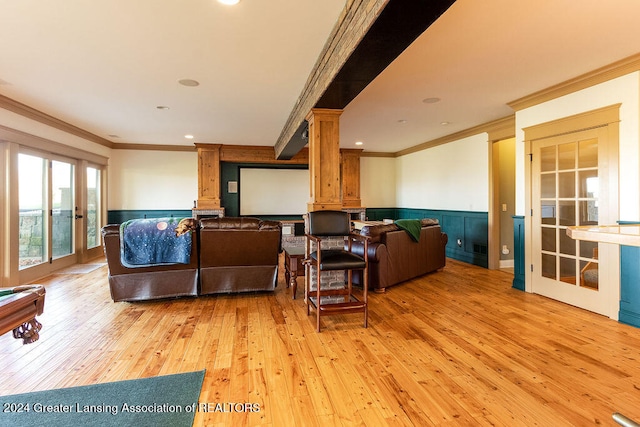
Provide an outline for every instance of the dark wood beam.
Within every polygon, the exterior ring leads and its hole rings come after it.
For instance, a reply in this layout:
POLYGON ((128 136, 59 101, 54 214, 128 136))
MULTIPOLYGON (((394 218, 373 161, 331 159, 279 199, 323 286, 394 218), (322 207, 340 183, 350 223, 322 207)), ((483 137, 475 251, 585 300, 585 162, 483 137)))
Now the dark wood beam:
MULTIPOLYGON (((282 159, 290 158, 306 145, 308 141, 304 136, 306 125, 304 118, 311 108, 343 109, 372 81, 453 4, 455 0, 389 0, 382 8, 368 30, 340 67, 338 72, 331 78, 324 91, 317 91, 318 82, 327 81, 320 76, 310 78, 279 139, 275 146, 277 158, 282 159)), ((354 32, 363 25, 360 19, 345 19, 351 15, 355 16, 371 6, 367 2, 363 1, 351 7, 359 9, 343 15, 341 24, 346 27, 334 33, 328 44, 334 43, 336 37, 353 37, 354 32), (349 26, 356 27, 351 32, 349 26)), ((328 66, 332 55, 328 55, 326 47, 319 60, 326 62, 317 64, 313 72, 335 73, 335 67, 328 66)))

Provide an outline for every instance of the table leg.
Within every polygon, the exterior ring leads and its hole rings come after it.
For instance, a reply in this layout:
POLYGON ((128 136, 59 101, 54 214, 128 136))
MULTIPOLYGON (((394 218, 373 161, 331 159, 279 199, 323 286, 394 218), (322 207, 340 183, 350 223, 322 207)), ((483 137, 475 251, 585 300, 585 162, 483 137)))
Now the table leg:
POLYGON ((296 298, 297 286, 297 271, 295 270, 291 272, 291 274, 290 285, 292 289, 292 299, 294 299, 296 298))

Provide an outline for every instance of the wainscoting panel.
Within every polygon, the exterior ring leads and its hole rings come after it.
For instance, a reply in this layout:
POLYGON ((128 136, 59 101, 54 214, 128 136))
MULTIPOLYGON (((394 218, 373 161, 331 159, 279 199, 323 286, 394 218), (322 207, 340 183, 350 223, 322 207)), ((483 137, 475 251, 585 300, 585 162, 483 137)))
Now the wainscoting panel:
POLYGON ((410 219, 433 218, 438 220, 442 229, 448 236, 448 243, 446 247, 446 256, 458 260, 487 268, 488 264, 488 212, 457 211, 401 208, 366 208, 366 217, 371 220, 394 219, 410 219))
POLYGON ((514 230, 514 278, 512 283, 512 287, 523 291, 525 290, 525 231, 524 216, 513 216, 514 230))
POLYGON ((366 216, 368 220, 377 221, 381 221, 385 219, 397 219, 397 214, 395 208, 375 208, 371 209, 367 208, 366 211, 366 216))
POLYGON ((133 219, 150 218, 155 218, 174 217, 181 218, 193 216, 191 210, 108 210, 107 221, 110 224, 120 224, 125 221, 133 219))
POLYGON ((640 247, 622 246, 621 244, 620 249, 621 276, 620 279, 621 293, 620 297, 619 320, 620 322, 640 327, 640 247))

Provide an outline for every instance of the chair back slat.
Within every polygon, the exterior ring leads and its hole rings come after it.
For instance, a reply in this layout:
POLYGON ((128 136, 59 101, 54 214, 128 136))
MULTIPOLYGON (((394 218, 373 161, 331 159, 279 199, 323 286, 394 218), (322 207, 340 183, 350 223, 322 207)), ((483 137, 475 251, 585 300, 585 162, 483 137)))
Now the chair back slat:
POLYGON ((350 220, 348 212, 327 210, 325 211, 315 211, 309 213, 309 232, 311 235, 322 236, 347 236, 350 232, 350 220))

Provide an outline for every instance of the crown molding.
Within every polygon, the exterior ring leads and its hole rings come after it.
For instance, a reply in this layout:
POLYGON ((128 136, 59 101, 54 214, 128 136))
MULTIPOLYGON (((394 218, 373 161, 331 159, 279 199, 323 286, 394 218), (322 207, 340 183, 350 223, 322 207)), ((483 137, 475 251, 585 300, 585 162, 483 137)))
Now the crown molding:
POLYGON ((489 122, 460 131, 452 134, 423 143, 394 153, 394 157, 398 157, 413 153, 462 139, 482 133, 488 133, 490 142, 515 136, 515 115, 511 115, 506 117, 489 122))
POLYGON ((390 158, 394 158, 396 157, 396 153, 390 152, 370 152, 364 151, 361 153, 361 157, 365 157, 390 158))
POLYGON ((138 150, 161 151, 186 152, 196 152, 196 146, 172 145, 148 144, 122 143, 114 143, 111 148, 115 149, 130 150, 138 150))
POLYGON ((36 150, 53 153, 76 159, 86 160, 97 164, 104 165, 108 165, 108 157, 103 156, 92 152, 77 148, 57 142, 38 136, 25 132, 0 125, 0 141, 4 140, 19 144, 36 150))
POLYGON ((568 94, 594 86, 624 75, 640 70, 640 54, 636 54, 566 81, 534 93, 508 103, 508 105, 515 111, 519 111, 568 94))
POLYGON ((65 132, 109 148, 113 148, 113 142, 89 132, 63 121, 3 95, 0 95, 0 108, 8 110, 25 117, 65 132))

